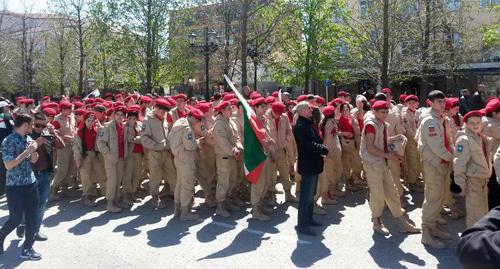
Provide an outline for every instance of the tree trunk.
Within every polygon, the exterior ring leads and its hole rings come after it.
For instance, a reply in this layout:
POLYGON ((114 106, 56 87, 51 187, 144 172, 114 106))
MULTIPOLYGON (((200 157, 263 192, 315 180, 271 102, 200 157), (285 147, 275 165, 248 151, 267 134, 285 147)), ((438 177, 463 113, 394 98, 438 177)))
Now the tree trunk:
POLYGON ((389 0, 384 0, 383 7, 383 43, 382 64, 381 77, 382 87, 388 87, 389 83, 388 73, 389 57, 389 4, 389 0))
POLYGON ((81 9, 77 8, 77 22, 79 53, 79 69, 78 88, 78 92, 80 95, 84 95, 84 72, 85 57, 84 50, 84 46, 83 27, 82 23, 83 24, 81 16, 81 9))
MULTIPOLYGON (((224 22, 224 35, 225 41, 224 39, 225 44, 224 51, 224 67, 223 69, 225 74, 229 76, 230 64, 230 58, 229 39, 231 31, 231 21, 230 10, 228 6, 229 4, 224 0, 222 2, 223 6, 224 18, 223 16, 224 22)), ((224 80, 225 86, 228 83, 224 80)))
POLYGON ((146 80, 145 91, 148 93, 152 92, 152 70, 153 58, 152 60, 153 52, 153 46, 152 42, 153 38, 153 32, 151 28, 152 14, 152 0, 148 0, 147 3, 147 15, 146 15, 148 23, 146 32, 147 32, 146 40, 147 38, 146 45, 146 80))
POLYGON ((421 60, 423 64, 422 69, 420 88, 419 93, 419 99, 422 103, 426 99, 428 91, 428 76, 429 70, 428 64, 430 40, 430 35, 431 13, 431 0, 425 0, 425 20, 424 33, 422 47, 422 56, 421 60))
POLYGON ((65 59, 64 46, 62 45, 63 39, 62 37, 60 41, 61 43, 59 49, 59 73, 60 71, 59 91, 60 95, 63 95, 65 86, 64 84, 65 72, 65 67, 64 63, 65 59))
POLYGON ((247 30, 248 16, 250 1, 248 0, 242 0, 241 17, 241 72, 241 87, 247 86, 248 85, 247 80, 247 30))
POLYGON ((26 73, 27 69, 26 64, 26 46, 27 48, 26 39, 26 18, 27 17, 23 16, 23 27, 22 36, 21 47, 22 75, 22 91, 23 95, 27 95, 27 77, 26 73))

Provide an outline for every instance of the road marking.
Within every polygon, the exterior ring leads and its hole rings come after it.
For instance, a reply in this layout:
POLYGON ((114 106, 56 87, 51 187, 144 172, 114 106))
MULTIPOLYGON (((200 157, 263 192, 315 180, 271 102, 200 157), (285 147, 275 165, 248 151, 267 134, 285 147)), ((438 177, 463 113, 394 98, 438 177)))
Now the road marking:
POLYGON ((299 244, 305 244, 309 245, 313 243, 310 241, 300 239, 296 239, 289 237, 284 236, 275 234, 269 234, 265 232, 249 228, 241 228, 237 226, 239 225, 234 225, 222 222, 217 221, 213 221, 209 223, 215 225, 234 230, 244 231, 253 234, 261 236, 267 235, 271 237, 294 243, 296 242, 299 244))

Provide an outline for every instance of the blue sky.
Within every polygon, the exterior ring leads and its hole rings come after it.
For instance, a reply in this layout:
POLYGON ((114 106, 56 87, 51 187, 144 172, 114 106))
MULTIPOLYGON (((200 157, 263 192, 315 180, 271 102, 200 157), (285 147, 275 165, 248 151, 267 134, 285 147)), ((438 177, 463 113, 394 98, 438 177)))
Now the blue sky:
POLYGON ((0 9, 3 7, 2 4, 5 1, 7 5, 7 10, 15 12, 20 12, 20 13, 24 12, 24 5, 25 5, 29 8, 27 9, 33 13, 40 13, 46 11, 48 8, 48 4, 49 0, 0 0, 0 9))

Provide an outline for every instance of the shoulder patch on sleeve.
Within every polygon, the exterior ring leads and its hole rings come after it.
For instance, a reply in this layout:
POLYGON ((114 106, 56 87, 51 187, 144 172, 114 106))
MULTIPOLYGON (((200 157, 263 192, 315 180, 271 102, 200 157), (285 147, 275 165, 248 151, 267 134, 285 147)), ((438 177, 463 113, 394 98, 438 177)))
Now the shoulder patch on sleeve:
POLYGON ((461 153, 462 151, 463 153, 463 145, 457 145, 457 152, 461 153))
POLYGON ((141 131, 144 131, 146 129, 146 125, 144 122, 141 126, 141 131))
POLYGON ((188 140, 193 140, 193 134, 190 130, 187 135, 188 140))
POLYGON ((99 135, 100 137, 104 136, 104 130, 100 130, 99 135))
POLYGON ((389 149, 391 152, 395 150, 396 146, 395 148, 395 144, 391 143, 390 145, 389 143, 389 149))

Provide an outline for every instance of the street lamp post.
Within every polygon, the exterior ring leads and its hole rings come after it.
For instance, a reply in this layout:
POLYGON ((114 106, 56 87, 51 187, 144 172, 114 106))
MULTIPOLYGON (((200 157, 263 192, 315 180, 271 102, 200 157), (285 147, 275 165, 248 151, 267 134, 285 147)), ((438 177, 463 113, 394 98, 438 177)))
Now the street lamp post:
POLYGON ((216 32, 205 27, 204 32, 205 38, 204 42, 200 44, 196 44, 196 34, 192 33, 188 35, 190 46, 197 49, 202 52, 205 58, 205 100, 209 100, 210 96, 209 87, 209 65, 210 55, 218 49, 217 41, 219 38, 216 32))

